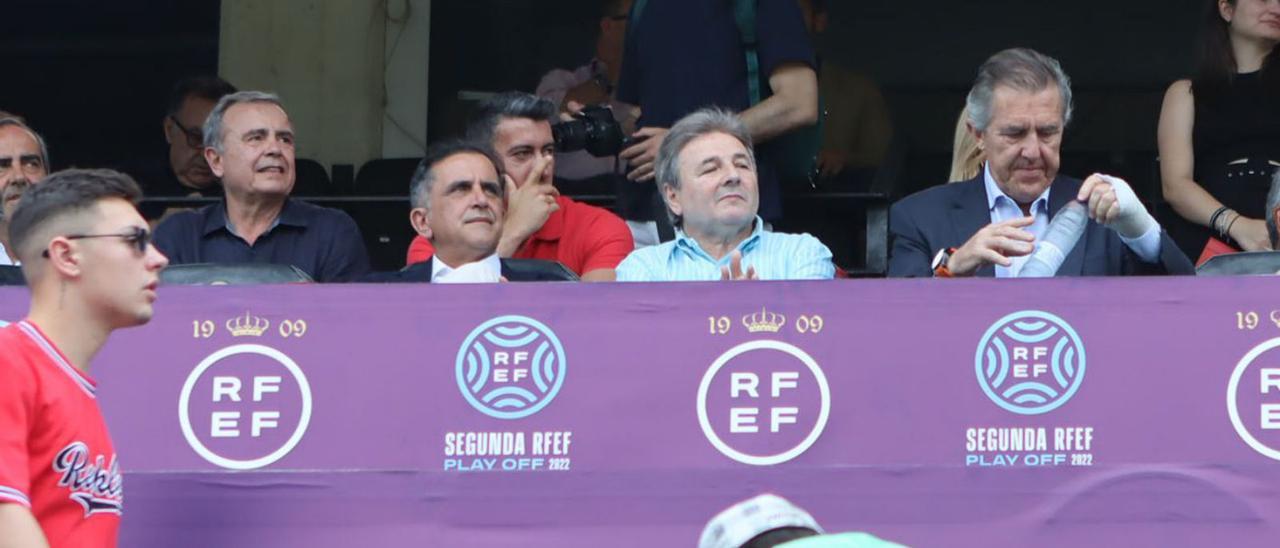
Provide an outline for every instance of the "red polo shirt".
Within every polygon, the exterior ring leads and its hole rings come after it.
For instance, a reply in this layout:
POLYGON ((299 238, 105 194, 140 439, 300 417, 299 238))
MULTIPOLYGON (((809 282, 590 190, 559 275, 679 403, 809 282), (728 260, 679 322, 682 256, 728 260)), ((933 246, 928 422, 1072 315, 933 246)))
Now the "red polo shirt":
MULTIPOLYGON (((598 269, 613 269, 634 249, 634 242, 630 230, 622 219, 605 209, 575 201, 565 196, 560 196, 556 198, 560 209, 550 215, 542 227, 527 239, 513 255, 514 258, 532 258, 558 261, 579 275, 598 269)), ((419 235, 412 242, 408 251, 407 265, 425 261, 432 257, 434 249, 429 241, 419 235)))

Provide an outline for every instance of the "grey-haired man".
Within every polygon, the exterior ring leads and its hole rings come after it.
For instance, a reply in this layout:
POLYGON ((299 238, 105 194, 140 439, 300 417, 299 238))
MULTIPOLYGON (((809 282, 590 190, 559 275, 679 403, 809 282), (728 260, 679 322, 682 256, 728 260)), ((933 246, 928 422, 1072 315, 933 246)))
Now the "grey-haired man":
POLYGON ((18 265, 17 253, 9 251, 8 221, 26 189, 46 176, 49 169, 47 148, 42 137, 27 125, 20 117, 0 111, 0 265, 18 265))
POLYGON ((278 96, 251 90, 223 96, 209 115, 203 131, 205 157, 212 172, 222 180, 225 194, 224 202, 171 216, 156 228, 156 245, 175 263, 265 263, 294 265, 319 282, 346 282, 365 275, 370 267, 360 231, 347 213, 288 199, 295 181, 295 133, 278 96))
POLYGON ((1050 218, 1072 199, 1086 204, 1089 220, 1082 236, 1057 271, 1057 275, 1193 274, 1191 262, 1178 250, 1124 180, 1095 174, 1082 181, 1058 174, 1060 143, 1072 111, 1070 81, 1056 60, 1035 51, 1020 48, 1001 51, 984 62, 967 100, 968 124, 987 160, 982 173, 972 180, 931 188, 898 201, 890 211, 890 257, 888 274, 892 277, 926 276, 951 277, 982 276, 1015 277, 1046 232, 1050 218))

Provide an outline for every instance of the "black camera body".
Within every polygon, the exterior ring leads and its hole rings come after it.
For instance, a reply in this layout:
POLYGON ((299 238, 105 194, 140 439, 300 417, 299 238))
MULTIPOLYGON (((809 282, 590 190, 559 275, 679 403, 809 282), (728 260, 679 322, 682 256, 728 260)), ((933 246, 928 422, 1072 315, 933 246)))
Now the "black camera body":
POLYGON ((620 125, 614 117, 612 111, 609 107, 598 105, 585 106, 580 112, 573 114, 574 120, 559 123, 551 126, 558 152, 571 152, 584 149, 593 156, 604 157, 616 155, 623 149, 625 137, 620 125))

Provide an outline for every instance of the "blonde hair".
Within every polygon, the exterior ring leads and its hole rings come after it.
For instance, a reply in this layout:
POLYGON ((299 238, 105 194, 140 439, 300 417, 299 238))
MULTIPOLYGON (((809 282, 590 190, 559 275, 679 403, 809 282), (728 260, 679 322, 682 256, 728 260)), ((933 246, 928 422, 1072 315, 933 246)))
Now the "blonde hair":
POLYGON ((955 129, 951 169, 948 181, 953 182, 969 180, 977 176, 985 159, 983 151, 978 147, 978 142, 966 125, 969 117, 967 108, 962 110, 957 121, 955 129))

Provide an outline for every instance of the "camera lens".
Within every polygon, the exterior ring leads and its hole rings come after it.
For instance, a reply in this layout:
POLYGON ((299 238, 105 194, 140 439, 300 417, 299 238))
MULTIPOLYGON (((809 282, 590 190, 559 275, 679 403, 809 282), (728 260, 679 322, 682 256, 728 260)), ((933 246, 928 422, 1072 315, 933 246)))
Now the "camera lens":
POLYGON ((559 151, 570 152, 584 149, 593 156, 600 157, 613 156, 621 151, 624 137, 620 124, 613 118, 611 109, 603 106, 595 105, 586 107, 574 116, 574 120, 557 124, 552 127, 553 135, 559 151))

